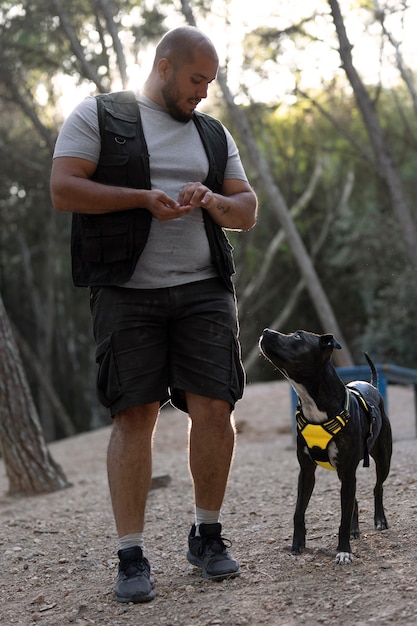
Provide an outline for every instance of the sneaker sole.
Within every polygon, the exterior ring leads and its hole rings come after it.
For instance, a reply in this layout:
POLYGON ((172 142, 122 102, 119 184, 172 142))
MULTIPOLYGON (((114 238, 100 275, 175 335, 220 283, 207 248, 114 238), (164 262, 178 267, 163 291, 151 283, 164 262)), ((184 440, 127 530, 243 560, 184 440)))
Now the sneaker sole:
POLYGON ((201 574, 204 579, 215 581, 219 581, 236 577, 240 575, 240 571, 239 569, 235 571, 216 575, 212 575, 207 572, 202 564, 200 560, 195 557, 190 553, 187 553, 187 559, 190 564, 197 568, 201 569, 201 574))
POLYGON ((149 602, 153 600, 155 596, 155 594, 152 590, 148 595, 133 595, 130 597, 126 597, 120 596, 116 594, 116 600, 121 603, 142 603, 149 602))

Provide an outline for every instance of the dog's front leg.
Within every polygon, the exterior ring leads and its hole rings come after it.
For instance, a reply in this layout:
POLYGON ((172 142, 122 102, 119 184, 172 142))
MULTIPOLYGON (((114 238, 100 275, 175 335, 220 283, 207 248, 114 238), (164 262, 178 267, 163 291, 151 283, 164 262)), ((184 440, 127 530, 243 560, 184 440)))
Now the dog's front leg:
POLYGON ((295 555, 300 553, 304 550, 306 541, 305 513, 313 491, 315 483, 315 475, 316 465, 311 459, 307 452, 298 450, 297 453, 300 469, 298 480, 297 502, 294 517, 294 529, 291 553, 295 555))
POLYGON ((351 563, 353 559, 350 543, 351 526, 355 508, 356 486, 356 477, 355 472, 349 472, 342 476, 338 476, 341 480, 341 521, 339 529, 339 539, 337 548, 336 563, 341 565, 351 563))
POLYGON ((353 512, 351 525, 350 536, 351 539, 357 539, 360 537, 359 524, 358 504, 356 498, 355 499, 354 510, 353 512))

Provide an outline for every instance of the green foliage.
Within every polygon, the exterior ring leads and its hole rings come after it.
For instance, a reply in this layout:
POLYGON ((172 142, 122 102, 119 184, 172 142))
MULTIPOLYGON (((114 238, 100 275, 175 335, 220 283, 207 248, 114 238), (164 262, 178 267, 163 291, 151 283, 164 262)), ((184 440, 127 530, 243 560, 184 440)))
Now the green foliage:
MULTIPOLYGON (((411 292, 415 291, 416 276, 409 266, 401 237, 384 183, 376 175, 367 135, 353 100, 335 82, 324 91, 302 98, 289 108, 254 105, 247 112, 259 144, 270 165, 274 178, 291 209, 307 186, 317 160, 321 160, 323 167, 321 179, 310 202, 296 218, 297 227, 308 250, 313 251, 324 224, 330 219, 331 228, 314 264, 356 361, 361 362, 363 350, 370 344, 370 334, 379 326, 378 341, 390 347, 385 356, 395 363, 417 367, 417 355, 412 343, 398 338, 409 333, 415 304, 401 292, 401 313, 391 315, 393 302, 385 306, 394 295, 398 276, 407 274, 411 292), (354 171, 355 182, 348 204, 341 213, 337 211, 342 189, 349 171, 354 171), (389 322, 395 320, 395 332, 389 322), (321 115, 323 110, 330 113, 326 116, 321 115)), ((285 306, 300 277, 298 268, 285 241, 281 245, 266 279, 259 291, 241 312, 242 341, 247 351, 256 344, 261 329, 271 323, 285 306)), ((379 91, 377 104, 385 131, 411 199, 416 197, 413 182, 417 166, 413 137, 417 126, 402 89, 379 91), (402 92, 400 109, 395 105, 402 92)), ((257 274, 268 244, 281 226, 255 182, 260 202, 259 220, 248 245, 239 234, 232 239, 239 259, 237 282, 238 295, 244 293, 245 285, 257 274)), ((281 330, 287 333, 301 327, 318 332, 323 331, 305 291, 281 330)), ((260 362, 251 372, 251 381, 266 375, 260 362)))
MULTIPOLYGON (((118 77, 114 35, 109 29, 111 25, 100 1, 78 0, 70 3, 58 2, 53 6, 61 13, 53 14, 49 0, 33 3, 25 0, 18 4, 0 1, 0 158, 2 165, 0 169, 0 289, 10 317, 35 356, 43 365, 45 375, 53 384, 78 430, 85 430, 106 421, 104 412, 96 409, 94 377, 95 369, 87 290, 77 290, 72 285, 69 249, 71 215, 57 215, 51 208, 49 189, 51 155, 60 117, 57 106, 60 89, 55 79, 66 73, 79 82, 95 82, 98 90, 109 88, 111 79, 118 77), (43 87, 42 99, 38 92, 43 87)), ((116 11, 112 18, 118 37, 127 44, 126 37, 132 33, 135 39, 131 50, 135 53, 151 39, 160 36, 167 2, 141 11, 144 2, 126 1, 112 5, 116 11)), ((34 398, 40 410, 47 440, 59 437, 62 433, 58 424, 51 426, 40 385, 27 362, 34 398)))
POLYGON ((417 291, 414 287, 416 279, 415 268, 406 267, 403 271, 391 271, 390 275, 386 277, 386 282, 375 292, 368 318, 361 340, 361 344, 358 349, 368 352, 377 363, 392 363, 406 367, 416 368, 417 360, 417 328, 415 314, 417 303, 417 291))
MULTIPOLYGON (((106 90, 122 75, 109 25, 114 26, 127 56, 134 59, 166 29, 164 18, 179 9, 169 0, 158 2, 127 0, 111 4, 114 12, 110 25, 100 0, 60 1, 61 17, 51 11, 51 0, 14 3, 0 0, 0 222, 0 288, 10 316, 44 366, 79 431, 106 422, 102 412, 95 413, 94 356, 88 306, 88 291, 72 288, 69 248, 70 216, 55 214, 50 205, 48 185, 51 152, 60 121, 57 100, 60 88, 57 77, 66 74, 79 83, 91 84, 91 91, 106 90), (42 86, 45 99, 38 94, 42 86)), ((368 137, 349 87, 341 74, 305 94, 298 85, 297 64, 291 102, 251 103, 243 109, 274 180, 291 211, 306 191, 319 162, 322 171, 313 193, 293 218, 307 249, 314 257, 315 266, 355 360, 362 363, 362 351, 368 351, 373 359, 417 368, 415 312, 417 295, 415 270, 409 266, 384 181, 378 179, 368 137), (354 175, 354 185, 347 205, 340 211, 341 194, 351 171, 354 175), (324 231, 327 235, 319 250, 315 249, 324 231)), ((301 273, 284 237, 263 280, 247 298, 245 292, 252 280, 256 282, 273 238, 281 231, 279 220, 250 164, 248 147, 243 136, 238 144, 250 180, 260 199, 258 226, 247 233, 228 233, 235 248, 237 293, 240 301, 241 335, 244 358, 256 345, 263 327, 271 325, 290 300, 301 273)), ((399 85, 386 90, 380 86, 369 89, 411 206, 416 207, 417 135, 416 117, 407 89, 399 85)), ((308 23, 305 18, 278 31, 267 25, 245 36, 243 69, 265 78, 291 43, 304 48, 309 46, 308 23)), ((287 332, 300 328, 323 332, 305 288, 279 330, 287 332)), ((215 102, 215 115, 223 120, 236 138, 239 134, 234 117, 228 119, 222 98, 215 102)), ((274 376, 261 358, 249 374, 252 381, 274 376)), ((191 3, 198 15, 209 15, 211 3, 201 0, 191 3)), ((31 376, 35 399, 41 405, 42 395, 38 382, 31 376)), ((53 437, 62 435, 58 425, 53 437)), ((251 90, 242 88, 244 96, 251 90)))

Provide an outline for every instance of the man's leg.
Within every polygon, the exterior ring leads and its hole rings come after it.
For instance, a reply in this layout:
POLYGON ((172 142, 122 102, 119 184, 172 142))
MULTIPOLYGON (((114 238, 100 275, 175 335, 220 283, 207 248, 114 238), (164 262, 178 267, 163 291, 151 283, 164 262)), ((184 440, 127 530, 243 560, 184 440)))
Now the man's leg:
MULTIPOLYGON (((159 410, 159 402, 143 406, 129 408, 115 415, 108 450, 108 474, 110 493, 116 526, 119 538, 124 538, 128 535, 136 535, 143 532, 146 502, 152 474, 152 437, 159 410)), ((122 602, 142 602, 152 600, 154 596, 152 589, 153 584, 147 559, 143 555, 142 546, 136 545, 119 550, 120 565, 116 593, 117 599, 122 602)))
POLYGON ((197 507, 209 510, 220 510, 223 501, 232 460, 235 442, 235 432, 231 419, 230 403, 220 400, 214 400, 186 392, 187 403, 191 422, 189 445, 189 461, 191 474, 193 479, 195 495, 195 503, 197 507))
MULTIPOLYGON (((223 502, 234 451, 235 439, 235 431, 232 421, 230 403, 207 398, 186 392, 186 397, 191 423, 189 442, 189 464, 194 486, 195 504, 198 510, 204 511, 210 518, 215 511, 219 514, 223 502)), ((203 523, 192 528, 189 539, 188 561, 201 568, 203 577, 216 580, 236 576, 239 572, 239 565, 230 555, 221 536, 221 524, 217 523, 203 523)))

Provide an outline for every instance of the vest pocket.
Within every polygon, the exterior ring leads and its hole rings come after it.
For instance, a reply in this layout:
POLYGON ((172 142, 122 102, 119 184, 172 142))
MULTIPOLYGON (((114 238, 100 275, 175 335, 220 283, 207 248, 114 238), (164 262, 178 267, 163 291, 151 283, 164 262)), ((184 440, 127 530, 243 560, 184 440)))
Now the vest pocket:
MULTIPOLYGON (((115 185, 117 180, 117 186, 128 186, 128 167, 129 155, 122 151, 126 149, 124 145, 120 144, 121 153, 109 153, 101 156, 98 166, 100 169, 100 182, 104 184, 115 185)), ((123 138, 115 137, 115 143, 117 139, 122 140, 123 138)))
POLYGON ((134 116, 120 112, 117 112, 108 107, 104 107, 107 113, 104 126, 105 130, 115 135, 127 138, 135 138, 137 131, 137 116, 134 116))
POLYGON ((221 272, 220 276, 231 277, 235 272, 235 268, 233 256, 233 247, 226 235, 221 228, 218 228, 216 238, 214 244, 216 252, 215 252, 218 262, 217 269, 221 272))
POLYGON ((223 240, 222 244, 223 253, 223 257, 226 270, 229 276, 233 275, 236 272, 233 257, 233 247, 225 234, 223 232, 223 240))
POLYGON ((93 222, 85 226, 82 241, 82 254, 85 261, 99 263, 110 263, 125 260, 131 258, 133 253, 133 216, 121 216, 118 220, 101 217, 93 222))

